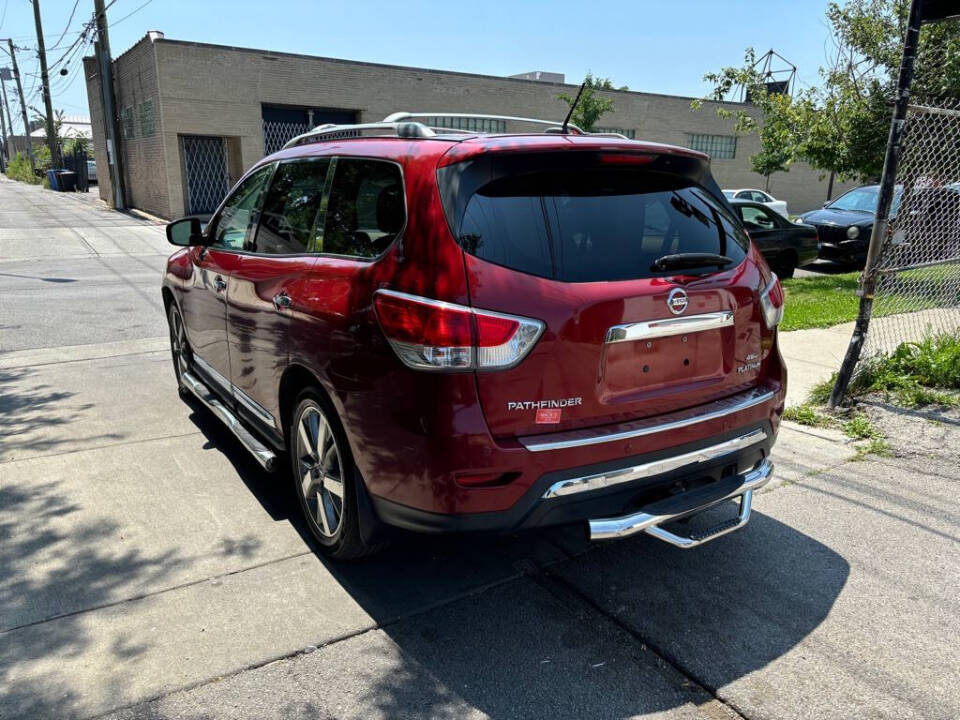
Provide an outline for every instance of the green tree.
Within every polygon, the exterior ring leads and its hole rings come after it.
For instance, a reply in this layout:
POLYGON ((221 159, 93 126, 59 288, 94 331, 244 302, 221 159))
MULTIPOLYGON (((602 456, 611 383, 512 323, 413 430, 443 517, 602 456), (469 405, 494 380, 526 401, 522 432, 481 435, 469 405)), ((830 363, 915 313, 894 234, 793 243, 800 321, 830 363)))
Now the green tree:
MULTIPOLYGON (((835 173, 842 178, 863 181, 877 178, 881 174, 909 7, 909 0, 847 0, 844 4, 830 3, 826 13, 833 45, 828 62, 819 71, 819 83, 789 96, 769 94, 757 67, 754 51, 748 48, 742 66, 724 68, 703 78, 714 86, 705 100, 724 100, 738 87, 746 88, 751 104, 732 112, 722 106, 716 111, 723 117, 734 115, 736 132, 758 134, 762 150, 750 159, 754 170, 768 176, 772 172, 787 170, 792 162, 802 159, 818 170, 835 173)), ((911 96, 921 101, 946 96, 960 97, 960 19, 922 28, 911 96)))
MULTIPOLYGON (((612 90, 628 90, 626 86, 615 88, 609 78, 595 78, 589 71, 584 80, 584 87, 579 100, 571 118, 571 122, 585 132, 593 132, 598 121, 603 115, 613 110, 614 106, 613 100, 597 93, 597 91, 612 90)), ((565 93, 556 96, 568 105, 572 106, 576 98, 565 93)))

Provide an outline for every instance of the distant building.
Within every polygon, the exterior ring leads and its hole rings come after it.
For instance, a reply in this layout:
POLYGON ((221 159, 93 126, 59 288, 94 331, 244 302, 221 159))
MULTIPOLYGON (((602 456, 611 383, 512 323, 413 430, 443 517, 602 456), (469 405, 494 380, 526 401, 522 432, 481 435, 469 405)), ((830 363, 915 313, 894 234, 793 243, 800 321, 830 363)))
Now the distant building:
MULTIPOLYGON (((172 40, 153 30, 114 61, 114 81, 120 129, 119 150, 126 182, 126 204, 166 218, 212 212, 234 182, 258 159, 281 148, 290 138, 320 124, 377 121, 396 111, 479 113, 562 119, 569 107, 556 96, 575 94, 578 86, 563 84, 560 73, 535 72, 509 78, 362 62, 172 40)), ((615 110, 602 118, 603 131, 690 147, 712 154, 714 175, 723 188, 764 187, 766 179, 751 172, 749 157, 760 149, 756 136, 735 136, 733 119, 717 117, 715 103, 705 103, 700 111, 690 110, 691 98, 627 91, 603 91, 614 99, 615 110)), ((806 165, 798 164, 771 179, 770 190, 797 212, 820 206, 827 196, 827 183, 806 165)), ((100 75, 93 57, 84 59, 95 156, 107 158, 100 98, 100 75)), ((458 120, 457 128, 499 132, 519 129, 505 121, 474 118, 458 120)), ((108 173, 101 168, 99 189, 105 200, 113 195, 108 173)))
MULTIPOLYGON (((64 116, 59 133, 61 140, 81 138, 92 139, 92 129, 90 117, 80 116, 64 116)), ((32 138, 37 138, 46 139, 46 134, 45 128, 41 127, 32 131, 30 134, 32 138)))

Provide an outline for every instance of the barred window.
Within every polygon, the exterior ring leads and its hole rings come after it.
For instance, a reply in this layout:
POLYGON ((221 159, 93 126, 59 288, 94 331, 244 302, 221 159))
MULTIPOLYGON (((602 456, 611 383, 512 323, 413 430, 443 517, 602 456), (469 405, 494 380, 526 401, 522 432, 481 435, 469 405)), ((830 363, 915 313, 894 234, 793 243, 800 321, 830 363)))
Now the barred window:
POLYGON ((731 159, 735 158, 737 140, 736 136, 719 135, 697 134, 687 133, 687 144, 691 149, 708 154, 712 159, 731 159))
POLYGON ((156 133, 155 123, 154 104, 152 99, 147 99, 139 105, 138 110, 140 129, 140 133, 142 137, 147 137, 152 136, 156 133))
POLYGON ((428 126, 433 127, 484 133, 506 133, 506 121, 497 119, 470 117, 450 117, 438 116, 419 118, 418 120, 428 126))
POLYGON ((632 128, 602 127, 594 128, 594 132, 601 133, 610 133, 623 135, 630 139, 635 139, 636 135, 636 129, 632 128))
POLYGON ((122 137, 126 139, 135 137, 133 110, 132 106, 123 109, 121 113, 121 127, 122 137))

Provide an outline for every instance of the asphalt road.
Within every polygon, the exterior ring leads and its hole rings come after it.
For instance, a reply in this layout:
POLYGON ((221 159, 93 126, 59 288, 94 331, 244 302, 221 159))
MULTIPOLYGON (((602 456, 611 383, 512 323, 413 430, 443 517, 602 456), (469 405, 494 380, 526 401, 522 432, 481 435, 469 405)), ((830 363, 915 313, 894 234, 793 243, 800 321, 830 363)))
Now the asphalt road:
POLYGON ((905 417, 896 438, 901 457, 854 463, 848 442, 830 433, 785 427, 775 451, 778 484, 758 496, 750 526, 694 552, 677 550, 645 536, 591 548, 578 528, 503 538, 400 538, 388 552, 365 563, 330 565, 311 550, 283 479, 265 475, 207 411, 178 399, 168 353, 158 275, 167 250, 159 227, 104 209, 93 198, 52 193, 0 179, 0 718, 284 718, 372 717, 958 718, 960 610, 956 457, 941 450, 959 445, 957 423, 905 417))

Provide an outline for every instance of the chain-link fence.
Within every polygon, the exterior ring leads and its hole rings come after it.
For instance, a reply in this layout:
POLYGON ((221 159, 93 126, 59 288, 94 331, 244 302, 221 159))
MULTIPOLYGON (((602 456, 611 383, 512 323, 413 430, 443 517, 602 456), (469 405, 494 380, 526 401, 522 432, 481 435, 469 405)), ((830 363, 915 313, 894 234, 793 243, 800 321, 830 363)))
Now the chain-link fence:
POLYGON ((911 104, 905 123, 891 218, 876 264, 877 275, 872 318, 858 367, 862 367, 880 354, 893 352, 901 343, 918 341, 933 335, 960 332, 960 100, 953 99, 929 104, 911 104))

